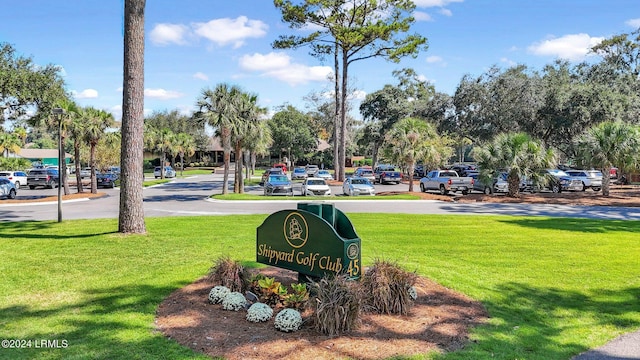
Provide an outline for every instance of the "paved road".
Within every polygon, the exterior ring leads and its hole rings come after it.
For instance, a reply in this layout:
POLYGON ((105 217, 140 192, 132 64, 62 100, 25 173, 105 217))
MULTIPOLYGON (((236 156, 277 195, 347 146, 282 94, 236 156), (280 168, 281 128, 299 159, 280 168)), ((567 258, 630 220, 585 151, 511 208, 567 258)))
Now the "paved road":
MULTIPOLYGON (((239 214, 268 214, 279 210, 295 208, 297 202, 318 200, 296 195, 295 200, 249 201, 231 201, 209 200, 208 195, 221 192, 222 174, 210 174, 175 180, 169 183, 144 189, 144 208, 146 217, 239 214)), ((402 213, 425 214, 502 215, 550 216, 627 220, 640 220, 640 208, 627 207, 571 206, 544 204, 457 203, 453 202, 396 200, 374 200, 370 201, 354 200, 335 200, 336 206, 344 212, 402 213)), ((75 202, 64 202, 63 207, 63 219, 118 218, 119 198, 119 189, 100 189, 108 195, 102 198, 75 202)), ((52 220, 57 218, 57 203, 2 204, 0 199, 0 221, 52 220)), ((57 194, 57 189, 37 190, 21 189, 17 197, 25 199, 57 194)), ((407 185, 376 185, 378 191, 407 190, 407 185)), ((340 187, 335 187, 331 190, 339 195, 342 191, 340 187)), ((257 187, 248 191, 261 194, 261 188, 257 187)))

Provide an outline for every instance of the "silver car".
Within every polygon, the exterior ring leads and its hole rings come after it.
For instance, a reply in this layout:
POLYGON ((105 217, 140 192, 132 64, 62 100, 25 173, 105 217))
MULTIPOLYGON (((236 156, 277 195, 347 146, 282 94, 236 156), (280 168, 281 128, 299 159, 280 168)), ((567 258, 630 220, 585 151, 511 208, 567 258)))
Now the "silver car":
POLYGON ((343 194, 350 196, 365 195, 374 196, 375 194, 375 188, 373 184, 366 178, 362 177, 351 177, 346 179, 343 183, 343 194))
POLYGON ((17 189, 15 185, 15 184, 10 181, 6 178, 2 177, 4 178, 0 178, 0 197, 5 197, 9 199, 16 199, 17 189))

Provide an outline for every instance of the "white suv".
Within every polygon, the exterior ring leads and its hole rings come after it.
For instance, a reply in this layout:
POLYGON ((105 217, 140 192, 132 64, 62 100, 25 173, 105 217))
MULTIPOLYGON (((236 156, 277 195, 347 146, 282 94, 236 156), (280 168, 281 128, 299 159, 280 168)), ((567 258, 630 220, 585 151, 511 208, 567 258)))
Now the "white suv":
POLYGON ((582 187, 583 192, 586 188, 590 188, 594 191, 600 191, 602 184, 602 180, 603 176, 601 171, 597 170, 567 170, 564 172, 572 178, 578 179, 582 181, 583 189, 582 187))
POLYGON ((0 177, 4 177, 6 178, 15 185, 18 190, 21 186, 26 186, 27 184, 27 173, 26 173, 22 171, 0 171, 0 177))

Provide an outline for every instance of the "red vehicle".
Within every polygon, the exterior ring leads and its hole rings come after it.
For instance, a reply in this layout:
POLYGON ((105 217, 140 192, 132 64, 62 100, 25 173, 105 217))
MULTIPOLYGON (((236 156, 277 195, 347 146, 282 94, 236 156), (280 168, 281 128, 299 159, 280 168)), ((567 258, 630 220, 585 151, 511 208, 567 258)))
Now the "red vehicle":
POLYGON ((287 168, 286 164, 282 163, 277 163, 273 165, 273 168, 278 168, 282 169, 283 173, 286 174, 287 172, 287 168))

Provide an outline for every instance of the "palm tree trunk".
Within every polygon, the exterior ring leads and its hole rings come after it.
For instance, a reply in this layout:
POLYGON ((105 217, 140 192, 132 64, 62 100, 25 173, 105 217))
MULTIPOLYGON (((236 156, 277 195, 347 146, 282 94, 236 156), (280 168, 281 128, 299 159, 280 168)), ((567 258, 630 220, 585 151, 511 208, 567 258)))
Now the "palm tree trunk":
POLYGON ((603 178, 602 181, 602 193, 604 197, 609 197, 610 195, 610 185, 611 181, 610 180, 610 176, 611 166, 606 166, 602 171, 603 178))
POLYGON ((231 140, 229 130, 226 126, 222 127, 221 131, 223 146, 224 157, 223 160, 224 162, 223 181, 222 195, 228 194, 228 185, 230 165, 231 140))
POLYGON ((409 185, 409 192, 413 192, 413 175, 415 167, 415 163, 411 162, 408 167, 409 185))
POLYGON ((82 183, 82 181, 80 173, 80 144, 78 140, 74 141, 74 147, 75 167, 74 172, 76 176, 77 188, 77 193, 81 193, 84 191, 82 183))
POLYGON ((520 181, 519 177, 512 174, 509 174, 507 178, 508 186, 508 196, 516 198, 520 196, 519 191, 520 181))
MULTIPOLYGON (((68 195, 70 194, 70 190, 68 182, 68 178, 66 169, 66 158, 64 148, 62 148, 62 162, 59 166, 60 172, 59 176, 62 176, 62 181, 64 189, 64 195, 68 195)), ((63 136, 61 142, 62 140, 62 144, 64 144, 65 137, 63 136)))
POLYGON ((96 177, 95 156, 95 149, 97 144, 92 142, 90 145, 90 153, 91 175, 91 193, 93 194, 97 194, 97 181, 96 177))
POLYGON ((122 233, 132 233, 141 234, 146 233, 146 227, 144 222, 143 189, 144 174, 142 169, 144 150, 144 33, 144 20, 145 0, 125 0, 124 33, 124 62, 122 118, 121 131, 121 186, 119 208, 119 220, 118 231, 122 233))

